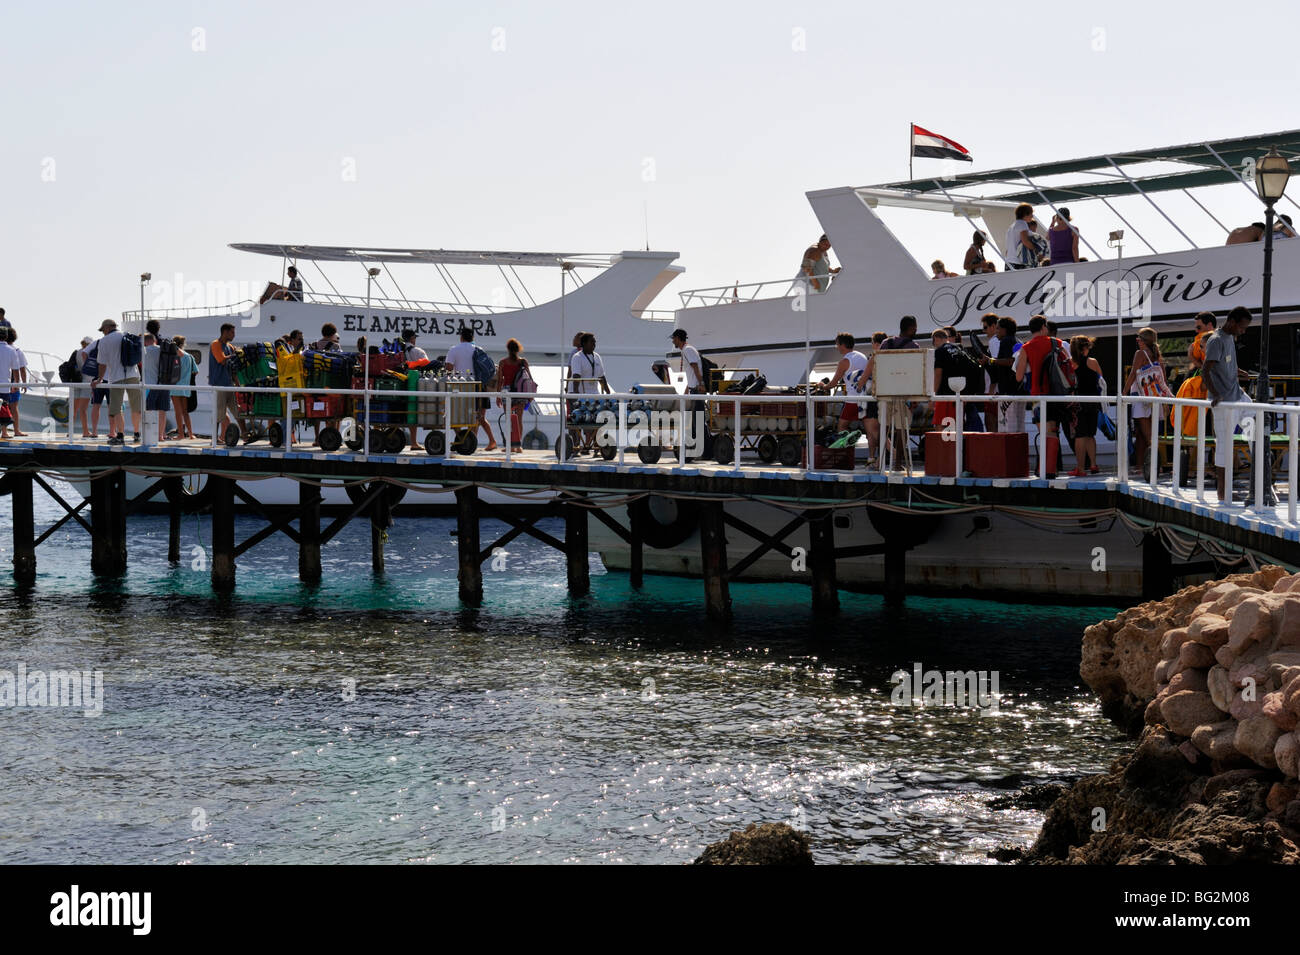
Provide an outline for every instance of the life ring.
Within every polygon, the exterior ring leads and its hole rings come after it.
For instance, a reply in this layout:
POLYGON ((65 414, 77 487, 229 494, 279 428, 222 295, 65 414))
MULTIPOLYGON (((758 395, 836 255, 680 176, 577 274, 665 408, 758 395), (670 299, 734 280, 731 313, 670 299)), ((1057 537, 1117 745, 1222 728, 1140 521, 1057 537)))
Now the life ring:
POLYGON ((177 507, 182 513, 191 514, 200 512, 210 507, 212 496, 212 487, 206 480, 198 490, 193 491, 188 488, 181 477, 177 476, 166 480, 164 484, 164 493, 169 505, 177 507))
POLYGON ((66 399, 59 398, 51 401, 48 406, 50 415, 54 420, 60 424, 66 424, 68 420, 68 404, 66 399))
POLYGON ((645 545, 657 549, 668 549, 680 546, 698 530, 699 506, 696 502, 653 495, 649 495, 628 504, 629 517, 639 524, 642 539, 645 545))

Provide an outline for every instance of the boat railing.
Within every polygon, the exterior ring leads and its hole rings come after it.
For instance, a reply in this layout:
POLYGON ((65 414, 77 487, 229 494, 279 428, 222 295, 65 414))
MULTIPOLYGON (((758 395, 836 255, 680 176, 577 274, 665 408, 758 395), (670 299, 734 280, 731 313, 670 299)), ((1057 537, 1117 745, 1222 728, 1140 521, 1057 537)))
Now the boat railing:
POLYGON ((160 321, 218 316, 248 314, 258 304, 249 299, 233 303, 220 305, 148 309, 142 310, 128 310, 122 312, 122 319, 125 326, 143 325, 147 320, 156 319, 160 321))
POLYGON ((673 323, 675 320, 675 312, 671 310, 655 309, 633 309, 631 313, 634 317, 642 320, 666 323, 673 323))
MULTIPOLYGON (((801 274, 791 277, 743 284, 735 283, 726 286, 686 290, 679 293, 683 308, 735 304, 763 299, 776 299, 796 297, 819 291, 812 288, 810 277, 801 274)), ((816 276, 820 282, 834 281, 836 276, 816 276)))
MULTIPOLYGON (((395 311, 430 312, 447 315, 495 315, 519 310, 518 306, 474 304, 373 296, 367 301, 366 296, 328 292, 306 291, 302 302, 309 304, 390 310, 395 311)), ((166 320, 185 319, 242 314, 249 314, 259 303, 252 300, 244 300, 239 302, 221 305, 129 310, 122 313, 123 322, 129 326, 141 324, 150 319, 166 320)), ((283 298, 274 298, 260 304, 271 306, 278 302, 292 300, 283 298)))

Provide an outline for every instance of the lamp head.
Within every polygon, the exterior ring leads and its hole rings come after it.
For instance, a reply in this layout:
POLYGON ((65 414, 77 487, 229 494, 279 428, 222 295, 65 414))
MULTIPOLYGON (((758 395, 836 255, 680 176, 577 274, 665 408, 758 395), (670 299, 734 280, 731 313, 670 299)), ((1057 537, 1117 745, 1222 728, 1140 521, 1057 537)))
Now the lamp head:
POLYGON ((1271 205, 1280 199, 1284 194, 1291 172, 1288 161, 1274 148, 1256 164, 1255 183, 1260 199, 1267 204, 1271 205))
POLYGON ((372 267, 368 269, 368 273, 372 278, 377 277, 381 274, 381 269, 376 267, 372 267))
POLYGON ((150 272, 141 273, 140 278, 141 283, 145 283, 150 281, 152 277, 150 272))

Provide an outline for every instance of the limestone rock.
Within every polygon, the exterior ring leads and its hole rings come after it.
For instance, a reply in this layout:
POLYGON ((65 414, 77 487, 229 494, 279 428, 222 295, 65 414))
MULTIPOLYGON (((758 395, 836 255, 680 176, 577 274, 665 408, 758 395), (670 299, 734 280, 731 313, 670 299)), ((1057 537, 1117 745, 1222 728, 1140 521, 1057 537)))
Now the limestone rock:
POLYGON ((1270 719, 1282 730, 1288 732, 1295 729, 1298 721, 1296 715, 1286 709, 1283 695, 1281 691, 1275 691, 1266 694, 1263 698, 1261 709, 1262 714, 1270 719))
POLYGON ((1215 664, 1214 651, 1208 646, 1198 643, 1187 642, 1182 644, 1179 650, 1179 659, 1184 665, 1184 671, 1189 668, 1205 670, 1215 664))
POLYGON ((1227 762, 1239 754, 1234 745, 1236 722, 1232 720, 1225 720, 1217 723, 1201 725, 1194 730, 1191 739, 1192 744, 1202 753, 1216 761, 1227 762))
POLYGON ((696 860, 694 864, 707 865, 810 865, 814 863, 808 836, 784 823, 749 824, 743 832, 733 831, 726 840, 710 844, 696 860))
MULTIPOLYGON (((1191 690, 1199 692, 1208 692, 1206 670, 1187 668, 1174 675, 1167 686, 1165 692, 1166 696, 1183 690, 1191 690)), ((1185 646, 1198 646, 1193 643, 1185 646)))
POLYGON ((1216 614, 1208 614, 1193 621, 1188 628, 1188 640, 1206 646, 1212 650, 1216 650, 1228 642, 1230 630, 1230 621, 1216 614))
POLYGON ((1232 689, 1229 683, 1227 668, 1216 665, 1207 672, 1207 687, 1213 701, 1218 708, 1226 712, 1228 711, 1232 697, 1232 689))
POLYGON ((1282 732, 1280 728, 1265 716, 1260 715, 1241 720, 1238 724, 1234 741, 1234 745, 1238 751, 1259 765, 1268 768, 1278 768, 1274 753, 1275 745, 1282 732))
POLYGON ((1280 735, 1275 743, 1273 756, 1279 770, 1288 778, 1295 779, 1300 776, 1300 740, 1294 731, 1280 735))
POLYGON ((1266 805, 1270 812, 1279 814, 1283 812, 1288 804, 1296 798, 1298 791, 1295 787, 1276 781, 1270 789, 1266 798, 1266 805))
POLYGON ((1184 737, 1190 737, 1199 725, 1221 721, 1225 714, 1215 706, 1208 692, 1186 690, 1169 695, 1161 705, 1161 713, 1164 723, 1172 732, 1184 737))
POLYGON ((1228 646, 1239 653, 1246 645, 1260 641, 1261 637, 1272 635, 1273 606, 1265 595, 1248 597, 1238 605, 1230 622, 1228 646))

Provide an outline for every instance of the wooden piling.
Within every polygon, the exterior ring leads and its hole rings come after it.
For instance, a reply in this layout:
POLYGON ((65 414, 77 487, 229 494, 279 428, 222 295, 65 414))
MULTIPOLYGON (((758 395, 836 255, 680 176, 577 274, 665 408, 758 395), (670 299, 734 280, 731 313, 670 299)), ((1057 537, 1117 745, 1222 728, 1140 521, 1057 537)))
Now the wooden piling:
POLYGON ((812 580, 812 599, 814 614, 834 614, 839 608, 834 541, 833 512, 829 510, 810 513, 808 522, 809 538, 809 555, 808 567, 812 580))
POLYGON ((13 569, 15 582, 22 586, 36 583, 36 564, 33 499, 33 475, 29 472, 12 472, 10 477, 13 524, 13 569))
POLYGON ((180 546, 182 513, 178 505, 169 502, 168 513, 169 519, 167 560, 171 565, 180 564, 180 546))
POLYGON ((731 619, 731 604, 727 574, 727 558, 722 503, 709 501, 701 504, 699 522, 706 609, 707 618, 716 624, 727 625, 731 619))
POLYGON ((1174 579, 1172 558, 1159 535, 1154 531, 1143 536, 1142 545, 1142 595, 1144 600, 1162 600, 1174 591, 1174 579))
POLYGON ((906 546, 887 540, 884 555, 884 596, 887 604, 900 605, 905 602, 906 584, 906 546))
POLYGON ((565 549, 567 561, 567 574, 569 595, 573 597, 585 596, 590 590, 588 531, 588 513, 585 507, 572 503, 566 503, 564 507, 565 521, 565 549))
POLYGON ((322 580, 320 509, 321 495, 320 490, 316 485, 301 481, 298 486, 300 507, 298 520, 299 538, 299 576, 301 584, 318 585, 322 580))
POLYGON ((372 571, 373 575, 383 575, 385 571, 385 565, 384 542, 386 531, 378 522, 372 519, 370 526, 371 532, 372 571))
POLYGON ((230 478, 210 474, 208 482, 212 489, 212 529, 211 586, 215 592, 224 594, 233 592, 235 586, 234 481, 230 478))
POLYGON ((480 561, 480 540, 477 501, 477 488, 471 485, 456 490, 459 565, 458 570, 459 596, 461 601, 476 606, 481 603, 483 596, 482 571, 480 561))
POLYGON ((91 526, 92 548, 91 559, 92 573, 99 576, 120 576, 126 571, 125 475, 120 471, 113 471, 91 479, 91 526))

